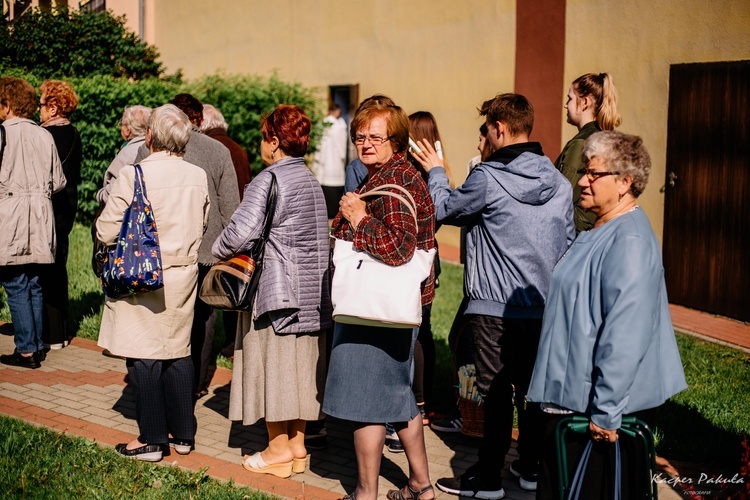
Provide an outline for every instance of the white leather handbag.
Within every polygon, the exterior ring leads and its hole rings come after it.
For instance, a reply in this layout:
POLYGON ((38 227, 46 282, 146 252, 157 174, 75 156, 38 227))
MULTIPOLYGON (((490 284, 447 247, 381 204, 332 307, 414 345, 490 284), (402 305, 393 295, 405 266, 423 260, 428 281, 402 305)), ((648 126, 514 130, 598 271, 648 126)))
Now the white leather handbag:
MULTIPOLYGON (((407 262, 398 266, 391 266, 365 252, 354 250, 352 242, 335 238, 333 261, 335 267, 331 287, 331 294, 333 306, 333 318, 336 322, 348 324, 412 329, 421 325, 421 283, 429 277, 436 252, 435 248, 428 250, 416 249, 412 258, 407 262)), ((417 223, 416 204, 409 191, 399 185, 387 184, 357 195, 361 198, 378 195, 390 196, 396 198, 407 206, 417 223), (386 190, 393 189, 403 192, 405 196, 386 190)))

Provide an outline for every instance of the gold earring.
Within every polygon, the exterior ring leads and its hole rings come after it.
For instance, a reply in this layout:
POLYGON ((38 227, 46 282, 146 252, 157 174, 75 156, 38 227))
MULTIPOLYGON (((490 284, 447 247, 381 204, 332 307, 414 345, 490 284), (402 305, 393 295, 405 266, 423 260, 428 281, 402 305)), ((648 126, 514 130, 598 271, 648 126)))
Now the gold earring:
POLYGON ((275 150, 272 150, 272 161, 275 157, 275 150))

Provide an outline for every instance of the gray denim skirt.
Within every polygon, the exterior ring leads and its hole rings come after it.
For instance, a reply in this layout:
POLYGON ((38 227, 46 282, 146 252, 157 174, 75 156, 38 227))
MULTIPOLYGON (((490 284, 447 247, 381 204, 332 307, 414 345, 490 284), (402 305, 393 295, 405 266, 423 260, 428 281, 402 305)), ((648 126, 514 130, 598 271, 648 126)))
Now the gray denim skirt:
POLYGON ((419 413, 411 388, 413 373, 413 351, 418 329, 400 329, 341 324, 335 322, 332 348, 323 404, 323 413, 340 419, 366 423, 408 422, 419 413))

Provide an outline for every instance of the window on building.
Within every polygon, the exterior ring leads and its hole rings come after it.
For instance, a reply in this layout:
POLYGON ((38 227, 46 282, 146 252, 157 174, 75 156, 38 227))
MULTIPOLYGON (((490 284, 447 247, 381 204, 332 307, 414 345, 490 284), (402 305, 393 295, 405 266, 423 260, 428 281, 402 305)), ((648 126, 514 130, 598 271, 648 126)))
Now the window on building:
POLYGON ((81 11, 102 12, 106 11, 106 0, 89 0, 87 1, 79 2, 79 8, 81 11))

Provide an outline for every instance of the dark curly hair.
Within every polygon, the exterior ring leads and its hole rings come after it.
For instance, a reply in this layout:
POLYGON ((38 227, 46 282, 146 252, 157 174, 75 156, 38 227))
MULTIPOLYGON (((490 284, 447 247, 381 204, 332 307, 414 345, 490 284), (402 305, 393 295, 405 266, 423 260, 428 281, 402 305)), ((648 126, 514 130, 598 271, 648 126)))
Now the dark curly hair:
POLYGON ((191 123, 200 128, 203 118, 203 104, 196 98, 190 94, 186 93, 182 93, 176 95, 169 103, 175 105, 187 115, 191 123))

